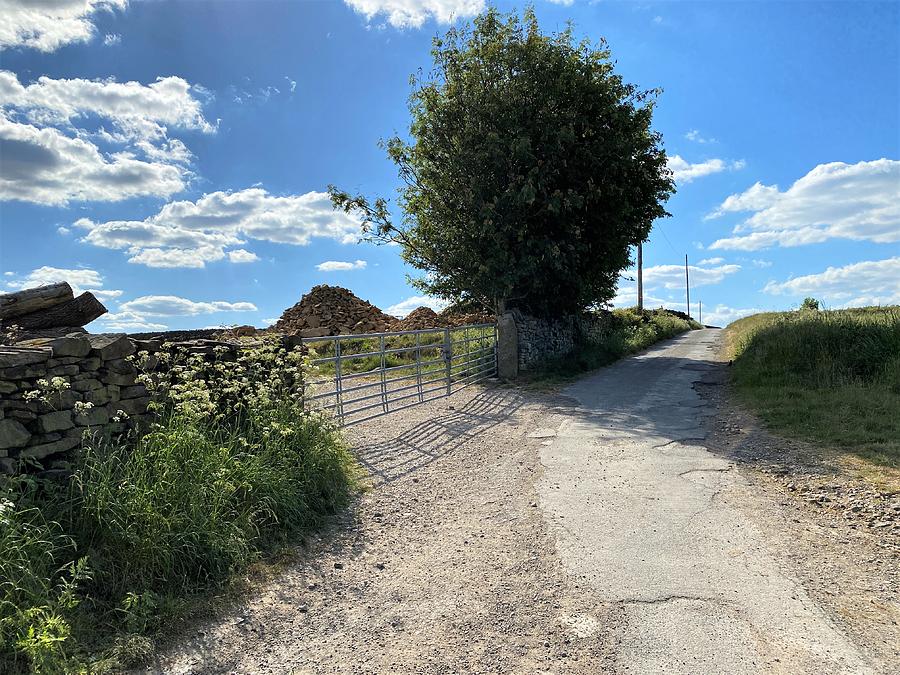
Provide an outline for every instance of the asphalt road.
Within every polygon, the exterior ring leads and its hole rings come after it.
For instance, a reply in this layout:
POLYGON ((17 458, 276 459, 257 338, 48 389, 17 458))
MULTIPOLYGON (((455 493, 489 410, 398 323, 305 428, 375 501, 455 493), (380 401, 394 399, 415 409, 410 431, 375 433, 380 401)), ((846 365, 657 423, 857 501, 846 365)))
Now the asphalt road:
POLYGON ((578 402, 555 429, 538 430, 534 436, 544 438, 540 458, 545 469, 537 487, 541 506, 554 534, 565 571, 587 583, 601 603, 619 604, 625 611, 614 668, 618 672, 653 673, 858 673, 875 672, 858 648, 828 617, 779 559, 767 549, 766 537, 742 514, 748 486, 731 462, 704 449, 703 417, 712 413, 692 387, 713 364, 720 330, 694 331, 638 356, 624 360, 574 384, 563 393, 578 402))

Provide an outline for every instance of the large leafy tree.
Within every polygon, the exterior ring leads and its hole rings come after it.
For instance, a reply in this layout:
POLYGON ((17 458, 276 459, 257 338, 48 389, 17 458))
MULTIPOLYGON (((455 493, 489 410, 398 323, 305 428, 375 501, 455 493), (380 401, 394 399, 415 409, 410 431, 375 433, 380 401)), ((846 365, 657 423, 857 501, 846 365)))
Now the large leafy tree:
POLYGON ((674 188, 659 134, 650 127, 657 90, 642 91, 616 74, 608 47, 575 41, 570 28, 556 35, 542 35, 532 10, 521 18, 489 10, 468 27, 452 30, 434 41, 432 72, 412 77, 410 141, 394 136, 384 144, 404 183, 399 200, 404 218, 395 224, 386 199, 369 200, 329 187, 334 206, 362 215, 368 239, 401 244, 403 259, 426 274, 413 282, 423 291, 453 300, 476 301, 499 312, 512 305, 544 316, 576 311, 613 297, 619 273, 630 264, 630 247, 647 238, 655 218, 668 215, 663 206, 674 188))

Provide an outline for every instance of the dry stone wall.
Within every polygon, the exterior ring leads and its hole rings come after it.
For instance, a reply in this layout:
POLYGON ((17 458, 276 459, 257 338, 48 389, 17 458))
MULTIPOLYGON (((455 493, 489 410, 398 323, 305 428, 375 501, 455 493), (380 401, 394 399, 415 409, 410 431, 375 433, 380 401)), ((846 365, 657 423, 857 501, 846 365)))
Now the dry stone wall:
POLYGON ((0 346, 0 469, 8 473, 16 471, 21 459, 47 460, 78 447, 85 431, 101 427, 122 430, 144 416, 150 399, 144 386, 135 381, 137 370, 128 358, 136 349, 134 342, 123 335, 72 333, 56 337, 32 339, 9 346, 0 346))
MULTIPOLYGON (((35 463, 43 469, 65 468, 68 454, 79 447, 86 431, 122 432, 146 419, 151 398, 145 386, 137 380, 139 372, 129 357, 139 351, 154 353, 164 351, 203 356, 207 360, 234 360, 241 345, 233 341, 197 340, 164 343, 162 339, 136 340, 122 334, 88 334, 82 331, 19 341, 12 345, 0 345, 0 472, 19 473, 35 463)), ((281 341, 288 349, 299 345, 299 338, 286 336, 281 341)), ((147 366, 158 371, 167 367, 150 355, 147 366)))
POLYGON ((604 334, 610 330, 612 323, 610 312, 595 312, 549 319, 530 316, 514 309, 507 315, 515 324, 518 348, 518 370, 524 372, 532 370, 545 360, 571 352, 578 344, 601 340, 604 334))

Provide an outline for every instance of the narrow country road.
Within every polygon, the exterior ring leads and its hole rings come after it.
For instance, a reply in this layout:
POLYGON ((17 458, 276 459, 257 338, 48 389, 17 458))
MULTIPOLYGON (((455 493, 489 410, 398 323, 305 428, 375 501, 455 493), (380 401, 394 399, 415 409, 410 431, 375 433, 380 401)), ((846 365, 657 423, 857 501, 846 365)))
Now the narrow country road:
POLYGON ((707 330, 688 333, 664 346, 622 361, 564 390, 579 406, 564 419, 540 453, 545 472, 538 486, 541 502, 557 536, 558 551, 567 570, 586 579, 601 600, 625 605, 624 625, 615 662, 617 669, 638 673, 761 672, 820 673, 871 673, 858 649, 832 623, 795 580, 788 578, 768 553, 765 538, 741 509, 742 490, 746 485, 734 465, 698 444, 705 438, 704 417, 712 413, 691 386, 709 369, 717 367, 714 358, 719 331, 707 330))
POLYGON ((357 674, 542 673, 546 674, 649 673, 892 673, 900 640, 896 555, 868 529, 828 520, 802 501, 791 501, 767 476, 765 466, 739 459, 749 455, 745 428, 729 437, 737 455, 717 446, 722 427, 735 427, 719 400, 697 392, 724 380, 725 367, 717 355, 718 330, 688 333, 603 369, 552 395, 510 386, 471 387, 456 394, 354 427, 349 436, 371 486, 337 524, 249 583, 249 590, 211 614, 173 626, 168 644, 143 669, 160 673, 348 673, 357 674))

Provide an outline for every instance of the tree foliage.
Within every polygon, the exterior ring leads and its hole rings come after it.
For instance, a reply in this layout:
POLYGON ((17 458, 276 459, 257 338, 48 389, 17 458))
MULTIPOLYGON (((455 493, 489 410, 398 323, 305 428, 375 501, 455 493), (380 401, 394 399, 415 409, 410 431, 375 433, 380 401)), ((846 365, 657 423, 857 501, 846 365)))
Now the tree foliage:
POLYGON ((820 304, 818 300, 812 297, 806 297, 803 301, 800 307, 800 311, 818 311, 820 308, 820 304))
POLYGON ((513 305, 543 316, 575 311, 613 297, 619 273, 630 264, 630 247, 647 238, 655 218, 668 215, 662 206, 674 189, 659 134, 650 128, 656 90, 642 91, 617 76, 605 41, 598 46, 574 39, 571 29, 544 36, 531 9, 522 18, 489 10, 468 27, 454 28, 433 43, 433 70, 412 77, 410 141, 394 136, 384 144, 404 183, 398 194, 403 220, 395 224, 386 199, 369 200, 329 187, 334 206, 362 216, 368 240, 401 244, 403 259, 426 274, 412 282, 427 293, 458 301, 473 300, 498 311, 513 305))

